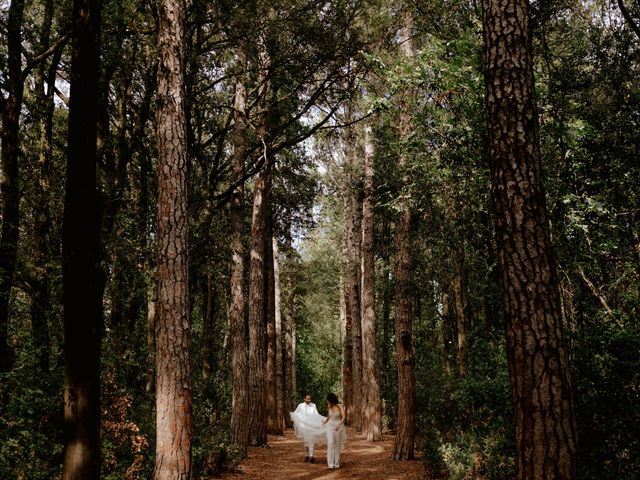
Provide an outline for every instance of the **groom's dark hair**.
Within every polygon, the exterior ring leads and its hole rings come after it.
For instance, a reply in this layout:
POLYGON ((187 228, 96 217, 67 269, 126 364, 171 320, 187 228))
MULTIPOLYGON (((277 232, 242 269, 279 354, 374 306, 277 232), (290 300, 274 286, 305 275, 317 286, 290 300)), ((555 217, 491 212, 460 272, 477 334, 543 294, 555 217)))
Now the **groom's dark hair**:
POLYGON ((307 392, 309 391, 303 393, 303 398, 307 396, 312 396, 311 392, 307 392))

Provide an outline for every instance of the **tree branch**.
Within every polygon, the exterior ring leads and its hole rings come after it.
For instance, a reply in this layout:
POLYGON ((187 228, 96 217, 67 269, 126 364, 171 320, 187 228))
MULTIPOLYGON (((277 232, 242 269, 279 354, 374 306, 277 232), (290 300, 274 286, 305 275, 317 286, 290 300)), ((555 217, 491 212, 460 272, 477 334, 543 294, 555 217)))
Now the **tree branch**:
POLYGON ((23 82, 27 79, 26 78, 35 67, 41 62, 54 53, 60 48, 64 48, 65 44, 66 44, 70 37, 70 32, 66 31, 50 48, 36 56, 28 60, 27 64, 22 72, 22 76, 23 82))
POLYGON ((66 106, 69 107, 69 97, 67 96, 56 87, 54 86, 55 93, 66 106))
POLYGON ((583 280, 591 292, 598 300, 602 307, 604 308, 608 315, 613 317, 613 311, 609 306, 605 298, 591 281, 586 275, 582 267, 578 265, 577 270, 583 280))
POLYGON ((624 18, 639 39, 640 39, 640 27, 635 21, 629 12, 626 8, 622 0, 617 0, 617 3, 624 18))

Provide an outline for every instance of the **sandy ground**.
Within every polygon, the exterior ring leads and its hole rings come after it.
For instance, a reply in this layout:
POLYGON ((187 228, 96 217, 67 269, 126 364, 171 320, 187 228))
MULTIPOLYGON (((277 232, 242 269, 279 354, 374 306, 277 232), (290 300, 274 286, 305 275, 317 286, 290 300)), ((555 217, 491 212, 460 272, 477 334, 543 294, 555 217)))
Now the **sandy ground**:
POLYGON ((284 436, 269 436, 267 448, 250 447, 248 457, 239 467, 240 473, 226 473, 221 478, 225 480, 305 480, 322 479, 333 480, 344 479, 383 480, 425 480, 426 476, 423 464, 420 460, 400 462, 393 462, 392 456, 394 437, 390 435, 385 435, 382 442, 367 442, 351 428, 347 428, 347 442, 341 458, 341 468, 329 471, 326 461, 326 446, 316 447, 315 464, 304 463, 304 450, 302 441, 294 437, 293 430, 288 429, 284 436))

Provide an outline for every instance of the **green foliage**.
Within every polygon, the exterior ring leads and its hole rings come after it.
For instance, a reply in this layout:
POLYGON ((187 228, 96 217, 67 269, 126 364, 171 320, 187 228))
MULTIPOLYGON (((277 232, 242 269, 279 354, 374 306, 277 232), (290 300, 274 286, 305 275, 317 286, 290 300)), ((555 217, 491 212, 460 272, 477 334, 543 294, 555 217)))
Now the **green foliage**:
POLYGON ((25 350, 17 357, 14 369, 0 377, 1 395, 5 401, 0 412, 0 478, 21 478, 37 480, 47 480, 55 477, 61 471, 63 418, 61 402, 62 396, 62 369, 58 367, 51 372, 39 371, 33 350, 25 350))
POLYGON ((453 443, 443 442, 439 448, 441 460, 451 480, 458 480, 475 479, 479 480, 492 479, 508 479, 514 477, 514 460, 508 453, 513 449, 513 445, 505 441, 506 433, 499 431, 479 439, 474 435, 461 435, 453 443))
POLYGON ((224 472, 234 470, 243 458, 243 453, 230 443, 228 436, 228 428, 230 421, 230 405, 219 406, 218 401, 219 396, 230 400, 229 383, 221 384, 219 379, 212 379, 208 381, 202 379, 194 384, 200 388, 194 389, 193 426, 194 430, 192 446, 193 477, 202 479, 217 478, 224 472), (210 394, 218 388, 221 389, 216 396, 210 394))
POLYGON ((319 409, 324 411, 326 403, 325 398, 330 391, 340 396, 342 392, 341 377, 341 360, 339 299, 341 256, 336 254, 335 242, 340 236, 341 226, 336 223, 337 206, 335 198, 325 197, 318 212, 321 220, 312 234, 301 243, 301 270, 295 274, 300 281, 297 287, 299 298, 296 310, 296 336, 297 376, 298 390, 296 398, 300 398, 305 391, 310 391, 319 409))
POLYGON ((640 332, 637 323, 625 326, 603 322, 580 329, 575 340, 581 348, 576 350, 575 368, 578 427, 580 441, 582 465, 582 478, 593 480, 633 479, 640 469, 640 461, 635 453, 640 449, 640 440, 637 433, 640 422, 637 393, 640 387, 640 360, 637 355, 640 350, 640 332))
POLYGON ((105 478, 113 479, 122 478, 133 480, 148 478, 152 472, 154 460, 154 439, 155 419, 153 414, 155 403, 152 392, 146 392, 147 370, 145 366, 147 355, 146 349, 138 350, 133 346, 134 342, 130 339, 119 347, 112 346, 110 341, 119 341, 117 336, 107 338, 102 366, 101 425, 102 452, 103 458, 101 475, 105 478))
POLYGON ((467 376, 463 379, 444 371, 443 357, 447 354, 433 337, 433 322, 428 318, 437 313, 429 308, 427 315, 415 325, 418 404, 419 408, 417 425, 419 438, 418 446, 430 471, 435 475, 447 478, 497 480, 513 479, 514 471, 510 386, 503 341, 496 343, 491 334, 483 325, 478 325, 469 332, 471 340, 469 355, 471 359, 467 376))
POLYGON ((637 185, 640 180, 640 169, 636 160, 640 145, 637 133, 640 92, 637 81, 640 53, 637 40, 627 28, 606 21, 608 8, 599 2, 584 6, 578 16, 572 6, 561 3, 551 5, 538 16, 540 34, 536 39, 536 48, 540 53, 537 67, 541 117, 541 142, 554 242, 557 249, 573 364, 581 479, 635 479, 639 468, 637 456, 630 453, 638 450, 640 428, 638 392, 638 302, 640 279, 637 254, 640 202, 637 185))

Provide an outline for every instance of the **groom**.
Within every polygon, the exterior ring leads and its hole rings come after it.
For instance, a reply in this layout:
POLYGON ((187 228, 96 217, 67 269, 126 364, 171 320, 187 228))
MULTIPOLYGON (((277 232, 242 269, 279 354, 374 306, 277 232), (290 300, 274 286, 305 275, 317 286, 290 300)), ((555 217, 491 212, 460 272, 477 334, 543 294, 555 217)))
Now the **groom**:
MULTIPOLYGON (((297 407, 294 413, 298 413, 308 415, 319 415, 315 404, 311 402, 311 394, 307 392, 304 396, 304 402, 300 403, 297 407)), ((305 456, 304 461, 306 462, 315 463, 314 452, 314 445, 313 440, 305 440, 304 444, 305 450, 305 456)))

